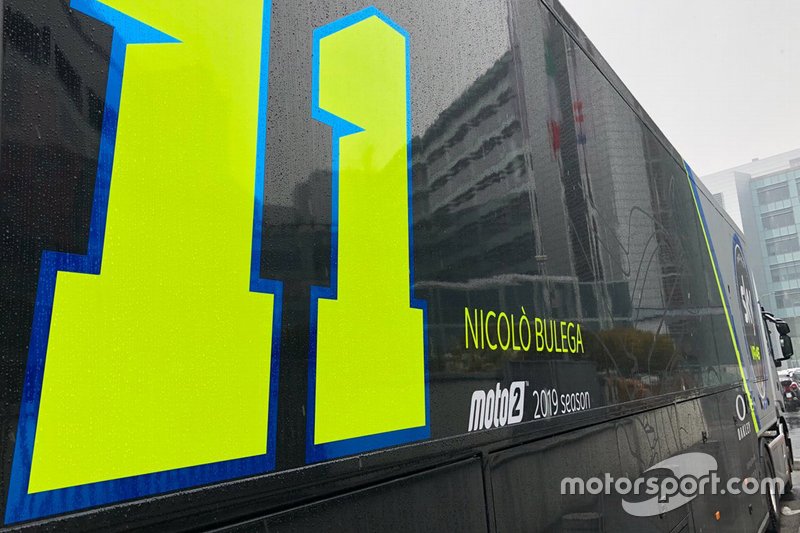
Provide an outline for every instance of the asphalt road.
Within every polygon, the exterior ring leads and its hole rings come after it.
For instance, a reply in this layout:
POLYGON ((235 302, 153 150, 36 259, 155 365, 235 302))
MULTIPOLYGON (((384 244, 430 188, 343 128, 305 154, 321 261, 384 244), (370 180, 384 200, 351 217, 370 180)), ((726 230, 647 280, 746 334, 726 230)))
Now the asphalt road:
POLYGON ((781 524, 781 531, 795 533, 800 531, 800 412, 787 413, 787 418, 790 428, 790 434, 795 462, 793 476, 793 485, 792 494, 785 496, 780 503, 782 509, 781 524))

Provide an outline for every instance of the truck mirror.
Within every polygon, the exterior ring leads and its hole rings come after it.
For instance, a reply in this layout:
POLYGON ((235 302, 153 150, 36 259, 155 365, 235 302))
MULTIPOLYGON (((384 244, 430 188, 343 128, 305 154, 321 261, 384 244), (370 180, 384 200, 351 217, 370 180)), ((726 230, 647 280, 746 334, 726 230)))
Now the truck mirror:
POLYGON ((780 360, 785 360, 791 358, 793 354, 793 347, 791 337, 785 334, 781 334, 780 339, 781 348, 783 356, 780 360))
POLYGON ((782 321, 777 321, 775 324, 778 332, 782 337, 787 336, 790 332, 790 328, 788 324, 786 322, 782 321))

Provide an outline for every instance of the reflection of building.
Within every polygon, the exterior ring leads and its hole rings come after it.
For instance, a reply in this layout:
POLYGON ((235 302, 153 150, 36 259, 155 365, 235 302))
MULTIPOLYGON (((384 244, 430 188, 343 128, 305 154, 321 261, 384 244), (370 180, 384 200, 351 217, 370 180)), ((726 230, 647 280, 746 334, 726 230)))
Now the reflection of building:
POLYGON ((743 230, 752 254, 748 259, 764 306, 788 321, 793 331, 800 331, 800 237, 798 233, 800 217, 800 149, 790 151, 712 174, 701 178, 717 200, 743 230))
POLYGON ((432 124, 423 137, 414 139, 414 190, 415 236, 418 252, 437 255, 439 262, 417 261, 417 281, 463 282, 512 274, 529 276, 551 285, 539 301, 557 316, 583 319, 609 325, 615 320, 646 320, 663 307, 660 257, 649 258, 657 250, 656 217, 652 204, 660 201, 651 193, 642 127, 632 112, 575 47, 566 45, 559 31, 547 38, 538 24, 539 37, 549 44, 532 59, 519 50, 521 67, 515 65, 512 52, 505 55, 432 124), (521 107, 548 112, 534 124, 527 124, 528 111, 521 107), (647 257, 648 269, 636 275, 630 271, 647 257), (572 294, 560 294, 552 286, 569 284, 572 294))
POLYGON ((291 205, 267 204, 264 210, 265 229, 264 244, 262 250, 262 274, 266 277, 283 281, 285 283, 298 283, 305 286, 316 285, 327 285, 330 281, 331 205, 331 172, 318 170, 311 173, 307 180, 299 182, 295 187, 292 196, 293 201, 291 205))
MULTIPOLYGON (((698 304, 688 314, 685 293, 704 294, 687 280, 685 272, 703 268, 702 257, 687 258, 679 238, 683 224, 696 224, 696 220, 678 221, 672 211, 685 205, 676 199, 674 179, 685 189, 685 174, 595 67, 550 18, 527 20, 520 14, 516 31, 525 35, 433 122, 423 135, 413 138, 413 193, 416 284, 416 296, 429 300, 432 326, 430 331, 435 370, 438 357, 466 357, 462 370, 486 370, 497 367, 498 359, 517 356, 488 354, 484 360, 458 351, 463 341, 463 307, 518 311, 523 307, 532 315, 577 321, 593 331, 621 328, 616 336, 632 340, 624 328, 682 337, 689 314, 695 323, 698 304)), ((606 357, 622 359, 611 365, 641 373, 670 368, 682 361, 685 342, 676 340, 655 357, 652 349, 643 357, 625 351, 624 341, 619 351, 606 357)))
POLYGON ((534 246, 534 236, 526 222, 531 220, 529 191, 515 83, 511 61, 511 54, 507 53, 444 112, 422 137, 414 139, 413 161, 415 232, 418 250, 433 246, 448 264, 433 265, 422 261, 417 273, 418 279, 441 279, 440 275, 455 276, 447 281, 460 281, 506 273, 534 274, 536 266, 529 252, 534 246), (445 273, 453 264, 459 264, 457 272, 445 273))
MULTIPOLYGON (((0 403, 19 402, 21 381, 12 376, 24 370, 29 338, 21 332, 29 332, 40 256, 43 250, 84 252, 87 244, 101 124, 112 29, 98 25, 61 2, 5 1, 3 7, 2 84, 0 176, 0 232, 3 236, 3 252, 0 256, 0 291, 4 296, 5 305, 0 305, 0 353, 6 354, 7 378, 0 394, 0 403)), ((6 411, 16 417, 16 408, 6 411)))
POLYGON ((96 156, 102 118, 107 73, 104 68, 98 68, 98 56, 105 62, 109 58, 110 32, 91 30, 85 16, 50 6, 20 9, 12 3, 6 3, 3 14, 4 22, 3 42, 4 70, 2 111, 3 152, 1 158, 4 179, 10 181, 10 191, 4 199, 2 213, 14 221, 13 231, 22 235, 32 231, 25 223, 39 217, 29 211, 38 208, 46 209, 56 223, 48 226, 57 250, 69 247, 72 236, 87 226, 91 202, 91 184, 96 171, 96 156), (36 188, 44 201, 33 206, 21 200, 15 200, 12 195, 28 188, 36 188), (31 11, 37 12, 35 21, 27 15, 31 11))
POLYGON ((95 153, 90 139, 100 130, 107 73, 96 68, 97 56, 109 60, 109 49, 96 43, 97 35, 90 36, 86 17, 77 13, 69 13, 69 25, 65 26, 61 21, 54 20, 50 23, 35 23, 11 5, 6 5, 3 19, 8 29, 3 33, 5 61, 18 62, 30 68, 9 69, 6 95, 3 101, 3 130, 14 142, 67 145, 82 156, 93 157, 95 153), (37 109, 40 122, 51 126, 46 128, 37 128, 35 124, 21 122, 21 118, 30 107, 37 109))

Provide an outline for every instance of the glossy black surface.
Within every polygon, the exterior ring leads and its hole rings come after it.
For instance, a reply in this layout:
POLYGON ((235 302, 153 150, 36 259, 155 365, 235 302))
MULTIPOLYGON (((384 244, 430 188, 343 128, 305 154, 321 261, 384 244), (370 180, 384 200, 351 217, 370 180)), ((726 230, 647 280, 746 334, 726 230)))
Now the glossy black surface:
MULTIPOLYGON (((685 172, 545 9, 534 3, 485 2, 469 10, 452 7, 460 19, 443 19, 439 3, 398 4, 374 4, 408 30, 411 36, 412 136, 415 296, 429 302, 431 428, 434 438, 462 433, 468 424, 471 393, 519 380, 564 394, 588 390, 594 407, 734 381, 736 375, 714 369, 736 364, 718 294, 685 172), (465 346, 464 308, 543 318, 577 322, 584 330, 585 353, 570 356, 539 351, 477 349, 465 346), (562 365, 571 379, 558 376, 562 365), (446 26, 433 28, 436 19, 446 26)), ((329 129, 307 116, 310 80, 310 43, 301 28, 314 28, 362 6, 356 3, 339 2, 331 11, 315 9, 320 2, 295 2, 274 7, 266 195, 273 203, 265 208, 266 240, 261 272, 287 283, 280 382, 293 384, 291 396, 281 403, 281 461, 286 467, 302 465, 309 286, 329 284, 331 159, 329 129)), ((534 419, 534 404, 527 402, 525 421, 534 419)))
MULTIPOLYGON (((686 174, 673 150, 606 78, 543 3, 519 0, 349 1, 297 0, 273 5, 262 275, 284 283, 276 473, 48 522, 50 528, 82 530, 126 527, 190 529, 229 524, 282 511, 279 515, 247 524, 242 531, 281 530, 418 529, 563 530, 576 512, 600 513, 607 532, 626 522, 618 502, 558 501, 560 495, 541 481, 591 470, 637 474, 671 454, 700 448, 701 432, 708 431, 720 457, 752 453, 753 442, 740 443, 727 434, 738 377, 737 364, 686 174), (411 51, 412 161, 415 296, 429 302, 429 369, 431 442, 310 467, 304 461, 311 286, 330 283, 331 211, 331 131, 311 117, 311 31, 368 5, 375 5, 409 32, 411 51), (465 308, 575 322, 583 328, 585 353, 555 354, 542 351, 476 349, 465 345, 465 308), (527 381, 524 421, 520 425, 467 435, 472 393, 527 381), (587 392, 593 411, 537 419, 531 392, 556 389, 561 393, 587 392)), ((0 419, 2 423, 0 509, 4 507, 42 250, 85 253, 112 30, 69 9, 67 0, 3 1, 2 120, 0 132, 0 419)), ((667 530, 689 520, 706 524, 687 507, 640 527, 667 530)), ((741 530, 750 530, 750 518, 740 517, 741 530)))
MULTIPOLYGON (((698 498, 691 504, 657 516, 638 518, 623 512, 619 495, 562 496, 560 490, 561 479, 567 477, 602 477, 607 472, 615 479, 641 473, 653 464, 681 453, 698 452, 710 454, 719 459, 720 478, 756 476, 758 466, 750 448, 740 446, 735 429, 723 422, 730 414, 737 392, 729 391, 603 424, 563 436, 517 447, 494 454, 490 460, 497 531, 672 531, 689 521, 697 528, 713 526, 722 531, 756 531, 760 523, 762 514, 749 512, 748 505, 758 509, 761 504, 760 496, 738 496, 708 495, 698 498), (719 510, 725 522, 714 523, 713 516, 719 510)), ((748 444, 755 440, 751 434, 748 444)))
POLYGON ((372 487, 301 508, 282 512, 263 520, 254 521, 228 529, 229 533, 290 532, 312 531, 319 532, 334 532, 358 529, 364 531, 384 531, 388 529, 399 531, 445 531, 476 532, 488 530, 480 460, 476 458, 372 487))

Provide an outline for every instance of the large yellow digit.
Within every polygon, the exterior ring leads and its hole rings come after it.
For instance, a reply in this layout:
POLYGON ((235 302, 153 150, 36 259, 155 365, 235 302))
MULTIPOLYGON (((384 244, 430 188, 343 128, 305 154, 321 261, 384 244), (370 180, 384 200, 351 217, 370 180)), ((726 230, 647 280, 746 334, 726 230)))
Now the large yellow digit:
POLYGON ((423 310, 410 305, 409 123, 407 34, 374 8, 370 8, 315 31, 314 86, 314 117, 334 127, 334 182, 333 277, 331 289, 316 291, 313 300, 317 307, 314 326, 316 345, 312 347, 309 434, 308 456, 313 461, 425 437, 427 425, 424 324, 423 310))
POLYGON ((105 10, 116 18, 130 17, 175 38, 168 44, 132 44, 126 49, 100 275, 61 271, 57 274, 28 489, 32 493, 262 455, 267 452, 272 350, 274 295, 251 290, 251 262, 254 243, 254 184, 258 169, 261 64, 265 0, 238 0, 229 3, 189 0, 107 0, 92 9, 105 10))

